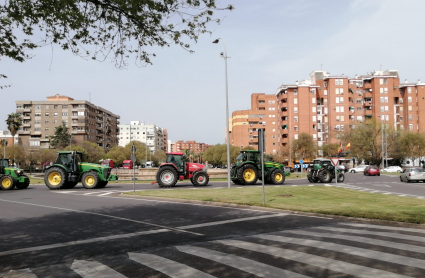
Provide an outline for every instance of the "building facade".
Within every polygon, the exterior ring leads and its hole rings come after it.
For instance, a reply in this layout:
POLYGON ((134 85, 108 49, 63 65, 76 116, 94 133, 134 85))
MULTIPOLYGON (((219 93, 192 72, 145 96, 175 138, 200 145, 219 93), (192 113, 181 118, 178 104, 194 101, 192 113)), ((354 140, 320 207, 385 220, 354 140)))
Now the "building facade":
MULTIPOLYGON (((123 124, 119 125, 120 134, 119 137, 119 146, 124 146, 133 141, 139 141, 146 144, 152 154, 160 150, 166 152, 167 146, 164 142, 164 129, 153 124, 145 124, 139 121, 130 121, 130 124, 123 124)), ((165 130, 166 137, 168 137, 168 132, 165 130)))
POLYGON ((33 148, 50 148, 50 139, 55 135, 55 128, 65 123, 72 137, 72 143, 86 141, 93 142, 107 150, 113 146, 118 144, 118 126, 120 117, 105 109, 83 100, 75 100, 67 96, 57 95, 47 97, 47 101, 16 101, 16 113, 20 114, 23 120, 21 128, 18 132, 19 136, 19 144, 33 148))
POLYGON ((203 143, 199 143, 195 141, 186 141, 180 140, 174 143, 171 143, 171 152, 184 152, 184 150, 188 150, 192 151, 197 155, 202 153, 208 148, 213 146, 203 143))

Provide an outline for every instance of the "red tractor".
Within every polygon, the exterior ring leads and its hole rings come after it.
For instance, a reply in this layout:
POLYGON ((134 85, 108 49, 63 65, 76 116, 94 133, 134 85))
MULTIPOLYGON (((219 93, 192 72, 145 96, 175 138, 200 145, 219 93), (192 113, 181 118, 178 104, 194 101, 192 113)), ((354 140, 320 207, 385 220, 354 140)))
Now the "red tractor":
POLYGON ((181 152, 172 152, 170 153, 166 153, 166 163, 161 164, 158 171, 156 175, 156 181, 151 184, 159 183, 159 187, 171 187, 175 185, 178 180, 190 179, 193 185, 198 186, 206 186, 209 181, 209 176, 207 173, 207 167, 201 164, 195 163, 191 163, 186 161, 186 156, 181 152))

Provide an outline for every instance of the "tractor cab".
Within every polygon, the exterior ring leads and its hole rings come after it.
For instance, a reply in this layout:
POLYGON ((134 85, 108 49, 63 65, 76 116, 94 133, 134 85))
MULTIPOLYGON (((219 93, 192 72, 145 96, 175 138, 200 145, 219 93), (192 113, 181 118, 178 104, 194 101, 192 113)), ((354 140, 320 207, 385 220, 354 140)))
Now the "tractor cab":
POLYGON ((251 150, 245 150, 247 151, 242 151, 236 159, 236 164, 244 163, 245 162, 250 161, 259 166, 261 166, 260 163, 261 159, 260 158, 260 153, 259 151, 251 150))
POLYGON ((81 152, 72 152, 65 151, 61 152, 58 152, 58 156, 54 164, 59 165, 61 165, 65 167, 69 170, 71 171, 78 172, 78 163, 82 162, 82 157, 83 153, 81 152))
POLYGON ((4 174, 4 169, 9 166, 9 159, 0 159, 0 174, 4 174))
POLYGON ((179 172, 179 173, 183 173, 186 172, 186 155, 185 157, 184 153, 178 152, 173 152, 171 153, 166 153, 166 163, 171 163, 175 165, 179 172))

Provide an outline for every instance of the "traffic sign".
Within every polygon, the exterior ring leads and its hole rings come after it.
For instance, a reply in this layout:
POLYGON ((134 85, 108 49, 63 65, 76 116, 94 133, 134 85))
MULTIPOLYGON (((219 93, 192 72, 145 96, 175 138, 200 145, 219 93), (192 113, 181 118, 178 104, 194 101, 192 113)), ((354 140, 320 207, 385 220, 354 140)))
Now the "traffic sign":
POLYGON ((303 164, 303 159, 300 159, 299 162, 301 164, 303 164))
POLYGON ((338 165, 339 159, 340 158, 331 158, 332 163, 334 166, 338 165))
POLYGON ((300 168, 300 166, 301 165, 298 164, 294 165, 294 168, 300 168))

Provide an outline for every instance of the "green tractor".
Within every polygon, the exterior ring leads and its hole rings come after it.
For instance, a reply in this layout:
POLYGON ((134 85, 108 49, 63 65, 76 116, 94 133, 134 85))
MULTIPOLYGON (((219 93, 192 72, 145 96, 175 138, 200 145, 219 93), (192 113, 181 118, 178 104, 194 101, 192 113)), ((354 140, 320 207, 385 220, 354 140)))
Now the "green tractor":
POLYGON ((16 187, 18 189, 25 189, 29 186, 30 182, 30 181, 29 177, 25 175, 23 169, 16 168, 11 166, 9 166, 9 159, 3 159, 5 158, 1 159, 0 160, 0 188, 4 190, 11 190, 16 187))
POLYGON ((70 189, 76 186, 78 182, 82 182, 82 184, 86 189, 101 188, 105 187, 109 181, 118 180, 118 175, 111 175, 112 168, 98 164, 83 162, 83 153, 75 151, 59 151, 58 156, 55 163, 48 168, 47 169, 44 176, 45 185, 50 189, 70 189))
MULTIPOLYGON (((308 180, 313 183, 317 182, 328 183, 335 179, 335 166, 333 166, 332 162, 330 159, 318 158, 313 161, 313 165, 309 170, 307 177, 308 180)), ((344 182, 345 178, 344 174, 338 169, 337 170, 337 182, 344 182)))
MULTIPOLYGON (((230 171, 231 180, 234 184, 241 185, 252 185, 256 183, 258 179, 262 180, 262 171, 263 165, 261 165, 260 152, 255 150, 244 150, 240 152, 240 153, 230 171)), ((285 180, 285 176, 289 176, 290 173, 284 171, 284 165, 275 162, 265 161, 264 164, 264 169, 265 183, 278 185, 283 184, 285 180)))

